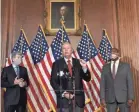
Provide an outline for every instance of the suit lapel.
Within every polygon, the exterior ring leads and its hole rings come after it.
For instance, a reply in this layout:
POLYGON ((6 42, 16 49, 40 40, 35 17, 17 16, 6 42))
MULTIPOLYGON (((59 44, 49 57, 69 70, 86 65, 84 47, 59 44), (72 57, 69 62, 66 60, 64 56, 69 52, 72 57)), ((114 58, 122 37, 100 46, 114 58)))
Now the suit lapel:
POLYGON ((78 72, 78 68, 80 67, 77 67, 77 62, 73 57, 72 59, 72 64, 73 68, 72 66, 73 70, 73 76, 74 74, 76 79, 77 78, 78 79, 76 74, 80 74, 78 72))
POLYGON ((16 77, 16 73, 12 65, 10 65, 10 71, 12 75, 13 73, 13 77, 16 77))
POLYGON ((64 68, 68 69, 67 63, 66 62, 64 58, 62 58, 62 63, 61 64, 63 65, 63 69, 66 69, 64 68))
POLYGON ((122 64, 119 60, 119 65, 117 71, 116 76, 115 79, 121 70, 122 68, 122 64))
POLYGON ((14 80, 16 76, 16 75, 15 71, 12 65, 10 65, 9 72, 11 74, 11 78, 13 79, 10 80, 14 80))
MULTIPOLYGON (((12 65, 10 65, 11 73, 14 74, 12 75, 16 77, 17 76, 15 71, 12 65)), ((19 74, 21 78, 22 76, 22 68, 23 67, 19 66, 19 74)))
POLYGON ((23 78, 22 77, 22 69, 21 68, 23 67, 19 66, 19 77, 23 78))
MULTIPOLYGON (((119 61, 118 69, 117 70, 115 78, 116 78, 119 73, 120 72, 122 67, 122 63, 119 61)), ((109 66, 110 74, 112 79, 113 79, 112 75, 111 64, 110 62, 109 66)))
POLYGON ((110 78, 111 77, 113 79, 111 67, 111 63, 110 61, 108 68, 109 67, 110 78))
POLYGON ((73 57, 72 59, 72 67, 77 66, 75 65, 76 63, 74 59, 73 57))

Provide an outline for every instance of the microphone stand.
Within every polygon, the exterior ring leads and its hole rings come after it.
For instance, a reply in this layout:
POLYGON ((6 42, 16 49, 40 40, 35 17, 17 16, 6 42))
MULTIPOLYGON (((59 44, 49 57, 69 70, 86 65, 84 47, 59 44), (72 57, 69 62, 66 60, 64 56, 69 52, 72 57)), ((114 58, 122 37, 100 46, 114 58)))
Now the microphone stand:
MULTIPOLYGON (((71 93, 75 94, 75 92, 73 91, 75 87, 74 76, 75 75, 70 76, 70 74, 68 70, 66 69, 64 69, 64 72, 66 76, 68 82, 66 83, 68 83, 67 86, 68 86, 67 90, 69 93, 69 97, 71 97, 71 93)), ((74 108, 73 102, 73 99, 69 99, 69 112, 76 112, 72 110, 76 110, 74 108)))
POLYGON ((73 102, 73 112, 75 112, 75 108, 76 104, 75 97, 76 96, 75 93, 75 75, 73 67, 72 70, 72 77, 73 83, 72 81, 73 85, 73 95, 74 93, 73 102))
MULTIPOLYGON (((71 77, 69 72, 67 68, 64 68, 64 74, 68 82, 67 81, 66 89, 69 93, 69 97, 71 97, 70 94, 71 91, 72 93, 71 85, 72 87, 72 77, 71 77), (68 89, 67 87, 68 85, 68 89), (70 88, 70 89, 69 90, 69 88, 70 88)), ((73 111, 72 106, 72 99, 69 99, 68 104, 69 108, 68 106, 69 110, 69 112, 73 112, 72 109, 73 111)))
MULTIPOLYGON (((67 81, 68 84, 66 85, 71 86, 72 82, 72 77, 68 75, 70 75, 68 70, 65 68, 64 71, 66 77, 68 82, 67 81), (70 82, 71 82, 71 83, 70 84, 70 82)), ((72 99, 69 99, 69 112, 72 112, 72 99)), ((70 91, 71 92, 73 91, 71 89, 67 89, 67 90, 69 93, 69 97, 71 97, 70 95, 70 91)))
POLYGON ((59 71, 59 76, 60 84, 59 88, 60 86, 60 112, 62 112, 62 107, 61 103, 62 97, 62 87, 61 80, 61 76, 60 75, 61 75, 59 71))

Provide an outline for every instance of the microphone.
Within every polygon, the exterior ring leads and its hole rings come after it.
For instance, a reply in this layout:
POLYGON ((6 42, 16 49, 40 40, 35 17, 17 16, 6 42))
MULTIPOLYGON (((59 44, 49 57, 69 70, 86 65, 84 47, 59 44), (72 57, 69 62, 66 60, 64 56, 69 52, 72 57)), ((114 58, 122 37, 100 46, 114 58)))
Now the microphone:
POLYGON ((64 68, 63 72, 65 73, 65 74, 69 72, 67 68, 64 68))
POLYGON ((63 71, 66 78, 69 78, 70 77, 69 72, 70 71, 66 68, 65 67, 63 71))

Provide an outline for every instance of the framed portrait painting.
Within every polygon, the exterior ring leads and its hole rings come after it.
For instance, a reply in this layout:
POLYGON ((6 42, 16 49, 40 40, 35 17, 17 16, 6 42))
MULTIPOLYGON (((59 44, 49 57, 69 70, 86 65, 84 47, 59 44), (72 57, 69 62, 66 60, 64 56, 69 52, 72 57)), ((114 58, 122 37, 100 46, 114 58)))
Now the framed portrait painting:
POLYGON ((49 35, 55 35, 59 28, 61 27, 62 23, 63 23, 65 27, 67 32, 71 35, 78 35, 79 31, 80 29, 81 31, 81 27, 80 20, 81 22, 80 13, 80 1, 78 0, 46 0, 45 5, 46 3, 46 9, 47 15, 45 20, 47 21, 45 21, 46 27, 46 32, 47 30, 46 34, 49 35))

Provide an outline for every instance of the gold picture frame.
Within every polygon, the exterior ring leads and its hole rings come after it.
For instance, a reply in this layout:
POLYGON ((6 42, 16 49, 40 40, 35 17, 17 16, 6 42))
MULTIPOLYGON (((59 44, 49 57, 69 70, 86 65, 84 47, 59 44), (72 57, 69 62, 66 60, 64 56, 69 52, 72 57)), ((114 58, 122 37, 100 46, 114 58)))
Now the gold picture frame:
POLYGON ((80 0, 45 0, 45 15, 44 13, 45 20, 44 18, 45 24, 45 31, 46 35, 55 35, 58 30, 61 26, 61 22, 63 23, 64 20, 65 29, 66 27, 66 32, 70 35, 81 35, 81 15, 80 0), (66 9, 64 15, 63 17, 63 13, 61 11, 63 7, 66 9))

